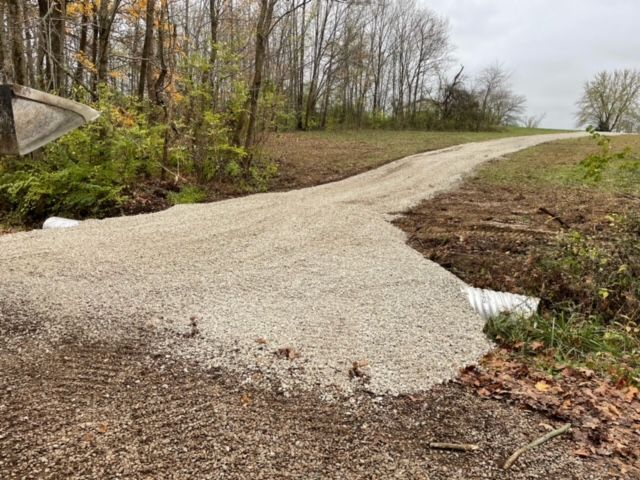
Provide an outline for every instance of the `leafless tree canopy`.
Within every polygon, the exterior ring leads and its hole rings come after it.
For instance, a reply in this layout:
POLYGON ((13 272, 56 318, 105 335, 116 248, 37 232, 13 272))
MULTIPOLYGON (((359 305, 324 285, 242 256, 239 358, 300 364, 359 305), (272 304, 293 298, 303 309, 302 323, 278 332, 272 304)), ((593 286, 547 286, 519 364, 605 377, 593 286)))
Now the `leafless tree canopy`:
MULTIPOLYGON (((232 114, 235 143, 247 147, 256 142, 259 132, 277 123, 283 128, 325 128, 329 123, 352 126, 391 122, 395 126, 438 128, 451 108, 461 83, 443 91, 443 76, 450 62, 451 49, 448 20, 412 0, 0 0, 0 78, 79 99, 98 98, 103 85, 120 95, 146 101, 165 109, 164 122, 184 114, 172 108, 178 97, 202 88, 213 111, 232 114)), ((478 129, 512 122, 522 109, 523 99, 509 91, 507 75, 500 68, 490 67, 465 89, 474 108, 469 126, 478 129)))
POLYGON ((476 89, 477 95, 481 102, 480 111, 477 130, 485 122, 487 126, 496 125, 515 124, 520 116, 524 113, 524 108, 526 101, 524 97, 513 92, 509 83, 510 75, 503 67, 498 64, 494 64, 484 69, 480 74, 476 82, 476 89))
POLYGON ((578 126, 591 125, 601 131, 617 131, 626 132, 637 131, 640 124, 640 71, 625 69, 612 72, 602 71, 593 78, 585 83, 583 95, 577 104, 578 110, 576 117, 578 126))

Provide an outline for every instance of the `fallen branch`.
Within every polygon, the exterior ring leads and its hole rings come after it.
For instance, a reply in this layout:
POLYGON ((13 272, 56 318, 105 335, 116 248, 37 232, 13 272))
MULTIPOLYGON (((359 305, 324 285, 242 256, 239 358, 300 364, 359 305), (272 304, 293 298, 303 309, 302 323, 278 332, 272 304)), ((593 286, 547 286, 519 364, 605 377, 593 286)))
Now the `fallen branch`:
POLYGON ((530 233, 547 235, 551 235, 555 233, 554 231, 545 230, 532 228, 524 224, 513 224, 495 221, 483 221, 476 224, 472 224, 471 227, 490 227, 503 230, 508 230, 512 231, 516 233, 530 233))
POLYGON ((541 445, 546 442, 566 432, 571 428, 571 424, 568 423, 555 430, 550 432, 545 435, 526 445, 522 447, 517 450, 508 458, 503 467, 504 470, 509 469, 522 454, 531 449, 541 445))
POLYGON ((544 207, 540 207, 538 210, 539 213, 541 213, 545 214, 549 216, 554 220, 559 223, 562 227, 566 229, 570 229, 570 225, 557 215, 552 212, 544 207))
POLYGON ((479 449, 479 446, 474 444, 444 443, 433 442, 429 444, 429 448, 445 450, 464 451, 475 451, 479 449))

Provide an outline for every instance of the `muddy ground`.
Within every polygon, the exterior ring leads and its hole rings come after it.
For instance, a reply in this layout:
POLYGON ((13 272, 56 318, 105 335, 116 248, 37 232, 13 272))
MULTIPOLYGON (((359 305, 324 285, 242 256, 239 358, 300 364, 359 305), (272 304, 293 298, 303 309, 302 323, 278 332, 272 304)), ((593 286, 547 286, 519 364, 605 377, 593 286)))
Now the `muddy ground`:
POLYGON ((593 479, 614 478, 604 466, 572 455, 572 433, 526 455, 507 473, 500 468, 505 459, 521 445, 546 432, 545 425, 558 422, 501 401, 483 399, 456 383, 445 384, 417 397, 379 398, 363 395, 330 403, 308 394, 288 398, 260 386, 244 386, 223 371, 204 371, 197 365, 181 363, 154 351, 154 338, 142 336, 125 344, 82 344, 69 342, 44 351, 40 346, 21 345, 19 350, 4 344, 0 352, 0 470, 2 479, 27 478, 154 478, 319 478, 520 479, 593 479), (431 441, 474 442, 481 448, 476 452, 458 453, 430 450, 431 441))

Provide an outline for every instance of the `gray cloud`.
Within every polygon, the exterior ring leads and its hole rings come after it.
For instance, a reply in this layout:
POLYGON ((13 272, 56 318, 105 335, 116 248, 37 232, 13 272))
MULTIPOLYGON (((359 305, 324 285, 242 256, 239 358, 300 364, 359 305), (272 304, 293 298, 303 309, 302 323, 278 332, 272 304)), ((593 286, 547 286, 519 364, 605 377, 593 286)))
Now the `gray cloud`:
POLYGON ((640 18, 640 0, 609 0, 605 2, 598 0, 422 0, 422 4, 451 19, 452 41, 456 47, 455 56, 470 74, 476 73, 483 67, 497 61, 512 73, 513 89, 527 97, 528 113, 532 115, 546 114, 544 126, 558 128, 574 128, 575 103, 580 95, 583 83, 600 70, 620 68, 640 68, 640 36, 637 31, 640 18))

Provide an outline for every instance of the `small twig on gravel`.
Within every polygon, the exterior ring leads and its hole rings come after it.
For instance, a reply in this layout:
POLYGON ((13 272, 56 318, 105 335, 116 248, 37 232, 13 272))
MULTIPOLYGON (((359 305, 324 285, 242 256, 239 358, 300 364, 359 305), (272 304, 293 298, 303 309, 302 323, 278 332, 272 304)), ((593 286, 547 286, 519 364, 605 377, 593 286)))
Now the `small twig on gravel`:
POLYGON ((446 450, 463 451, 474 451, 479 450, 479 446, 474 444, 444 443, 433 442, 429 444, 429 448, 436 449, 446 450))
POLYGON ((571 428, 571 424, 568 423, 557 429, 552 431, 530 443, 522 447, 517 450, 508 458, 503 467, 505 470, 510 468, 520 456, 527 451, 540 445, 566 432, 571 428))

